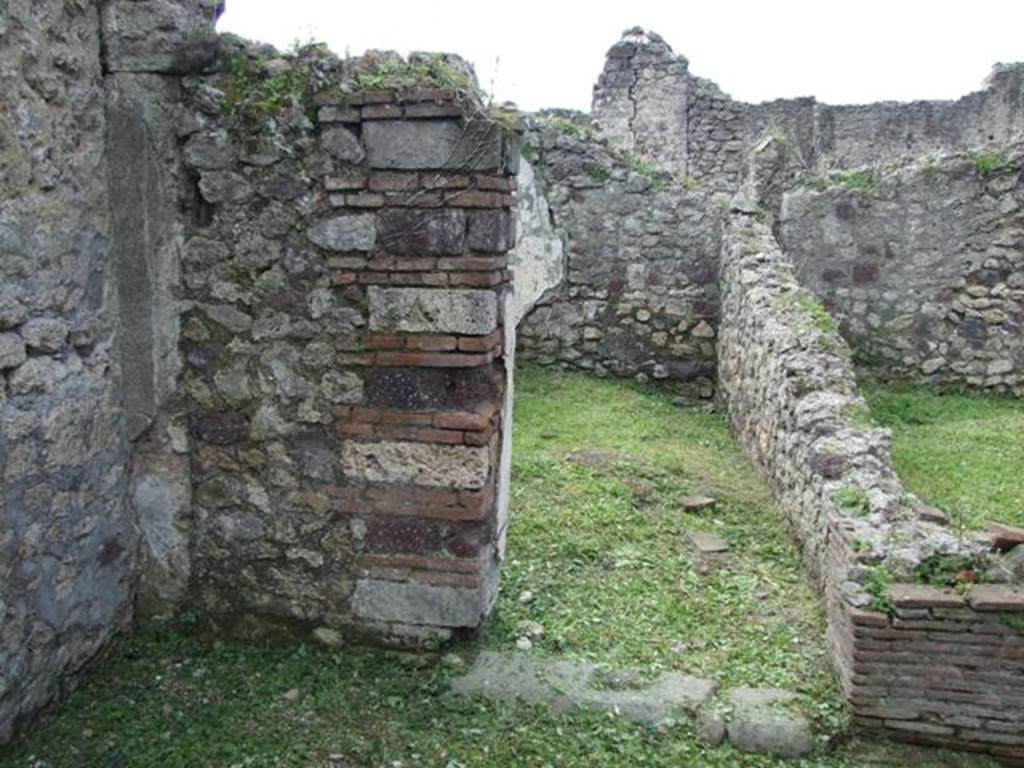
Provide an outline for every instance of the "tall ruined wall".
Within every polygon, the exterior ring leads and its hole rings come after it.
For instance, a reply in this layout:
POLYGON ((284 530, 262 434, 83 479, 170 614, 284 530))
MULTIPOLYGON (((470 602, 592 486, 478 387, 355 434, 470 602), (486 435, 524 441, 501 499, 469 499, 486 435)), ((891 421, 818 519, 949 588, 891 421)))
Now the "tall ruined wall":
POLYGON ((690 75, 686 59, 677 55, 658 35, 631 28, 609 51, 605 69, 594 88, 591 116, 600 134, 617 146, 637 152, 641 157, 699 182, 716 192, 733 193, 740 187, 746 154, 765 132, 788 136, 805 168, 821 170, 906 160, 930 153, 1009 143, 1024 135, 1024 65, 996 66, 984 89, 955 101, 884 102, 864 105, 827 105, 810 98, 782 99, 755 105, 734 100, 711 81, 690 75))
POLYGON ((1020 619, 1024 612, 1024 591, 1019 584, 976 584, 966 593, 924 584, 929 563, 951 556, 987 575, 992 559, 985 542, 959 536, 934 521, 933 512, 905 493, 889 462, 887 431, 863 424, 867 408, 857 392, 848 348, 825 311, 797 281, 790 262, 771 235, 769 212, 747 205, 750 195, 731 214, 724 231, 722 261, 722 324, 719 339, 719 387, 739 442, 769 482, 825 596, 830 655, 857 726, 895 739, 988 752, 1015 761, 1024 757, 1019 708, 1024 689, 1020 619))
POLYGON ((518 329, 518 343, 521 356, 547 364, 559 363, 604 375, 639 376, 680 381, 694 391, 709 395, 715 367, 714 338, 718 312, 717 251, 720 208, 699 191, 693 191, 627 152, 613 152, 582 129, 563 120, 542 121, 526 136, 538 175, 545 184, 554 230, 565 243, 565 282, 544 295, 518 329))
POLYGON ((54 694, 59 674, 75 669, 94 654, 129 614, 136 539, 125 503, 127 446, 120 400, 115 334, 118 298, 114 287, 104 145, 105 120, 100 55, 100 24, 94 4, 31 0, 11 0, 0 9, 0 305, 0 742, 10 735, 16 717, 44 705, 54 694))
MULTIPOLYGON (((342 62, 312 47, 296 58, 262 56, 251 48, 232 51, 221 74, 190 80, 184 154, 201 196, 201 207, 186 244, 184 277, 189 305, 182 333, 193 450, 192 597, 223 628, 247 634, 280 627, 414 640, 449 635, 454 628, 476 626, 489 609, 494 595, 505 515, 498 502, 506 380, 502 333, 507 260, 515 232, 511 210, 517 147, 505 130, 486 116, 471 96, 426 83, 371 89, 360 86, 360 72, 382 67, 382 61, 342 62), (287 91, 269 113, 261 108, 263 88, 287 91)), ((415 66, 456 66, 427 58, 415 66)))
POLYGON ((862 362, 881 374, 1024 393, 1024 156, 1019 148, 999 154, 957 156, 929 160, 862 178, 856 189, 835 181, 824 189, 802 186, 784 195, 780 240, 794 263, 800 281, 816 293, 841 321, 843 332, 862 362))

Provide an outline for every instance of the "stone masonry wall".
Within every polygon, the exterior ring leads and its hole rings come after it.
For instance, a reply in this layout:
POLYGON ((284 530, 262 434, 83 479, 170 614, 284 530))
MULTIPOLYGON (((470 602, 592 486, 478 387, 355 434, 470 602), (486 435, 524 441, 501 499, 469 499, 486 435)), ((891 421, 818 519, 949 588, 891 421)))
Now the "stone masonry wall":
POLYGON ((717 254, 720 211, 700 190, 691 190, 627 152, 613 151, 583 129, 563 120, 540 120, 526 137, 536 171, 546 187, 554 230, 565 243, 565 281, 545 294, 519 327, 518 343, 521 356, 547 364, 558 363, 604 375, 671 379, 695 393, 712 394, 715 360, 714 339, 718 313, 717 254))
POLYGON ((358 74, 382 66, 380 61, 341 62, 314 48, 288 59, 242 48, 231 52, 223 74, 188 81, 189 127, 183 150, 201 195, 199 214, 186 245, 184 278, 191 306, 182 333, 193 447, 194 513, 192 595, 223 629, 246 634, 274 630, 336 632, 415 642, 479 624, 494 599, 504 515, 497 502, 507 373, 503 345, 503 298, 510 276, 505 255, 514 242, 513 195, 517 143, 466 94, 428 85, 372 90, 358 86, 358 74), (241 81, 251 93, 274 78, 300 87, 273 112, 247 125, 244 103, 234 103, 241 81), (307 83, 315 94, 311 103, 302 96, 307 83))
POLYGON ((120 399, 115 333, 118 301, 113 281, 104 145, 105 120, 100 55, 100 22, 94 4, 41 0, 11 0, 0 8, 0 270, 0 743, 8 738, 17 719, 45 704, 55 694, 60 676, 83 665, 130 615, 136 538, 125 502, 127 448, 120 399))
POLYGON ((787 135, 805 169, 821 170, 909 160, 926 154, 1008 144, 1024 136, 1024 65, 996 66, 983 89, 955 101, 927 101, 834 106, 819 103, 813 98, 782 99, 755 105, 734 100, 712 82, 689 74, 687 59, 674 53, 661 37, 637 28, 625 31, 622 40, 609 50, 605 68, 594 88, 591 116, 599 134, 620 147, 709 187, 712 192, 734 193, 743 179, 746 154, 766 132, 787 135))
POLYGON ((972 385, 1024 394, 1024 154, 1020 148, 988 156, 994 167, 980 166, 986 156, 957 156, 933 159, 875 174, 858 190, 835 184, 826 189, 799 187, 783 196, 780 241, 795 264, 800 281, 818 295, 841 322, 843 333, 862 362, 883 375, 972 385))
MULTIPOLYGON (((1024 611, 1024 587, 1019 584, 977 584, 966 594, 919 584, 920 564, 930 557, 955 555, 976 563, 982 573, 989 558, 986 542, 959 538, 935 520, 934 512, 906 493, 889 463, 887 431, 863 425, 867 407, 856 391, 849 350, 825 310, 798 284, 790 262, 771 235, 770 216, 747 203, 758 196, 747 189, 726 225, 722 253, 722 322, 719 338, 719 390, 741 445, 767 478, 825 596, 831 656, 857 725, 897 739, 983 751, 1005 758, 1024 759, 1020 704, 1024 695, 1024 636, 1019 628, 1024 611)), ((770 157, 771 141, 754 161, 752 183, 756 188, 758 166, 770 157)))

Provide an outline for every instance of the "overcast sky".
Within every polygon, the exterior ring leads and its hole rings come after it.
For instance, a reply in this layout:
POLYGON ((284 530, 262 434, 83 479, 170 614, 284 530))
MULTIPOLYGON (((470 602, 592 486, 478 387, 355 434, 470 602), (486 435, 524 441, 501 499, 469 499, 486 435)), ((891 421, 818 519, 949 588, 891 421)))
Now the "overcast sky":
POLYGON ((661 34, 677 53, 689 58, 691 73, 714 80, 735 98, 750 101, 810 95, 830 103, 952 98, 977 90, 995 62, 1024 61, 1024 0, 856 0, 845 2, 801 0, 636 0, 576 2, 561 0, 521 0, 501 3, 485 0, 230 0, 217 28, 285 48, 298 39, 326 42, 335 52, 357 54, 369 48, 458 52, 474 64, 480 83, 500 101, 510 100, 527 110, 553 106, 588 110, 592 86, 603 65, 604 54, 626 28, 638 25, 661 34))

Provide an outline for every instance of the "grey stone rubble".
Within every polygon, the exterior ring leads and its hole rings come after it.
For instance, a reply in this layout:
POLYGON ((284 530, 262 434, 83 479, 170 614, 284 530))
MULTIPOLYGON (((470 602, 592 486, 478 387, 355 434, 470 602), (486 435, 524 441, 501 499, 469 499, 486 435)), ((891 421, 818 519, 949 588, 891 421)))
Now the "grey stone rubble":
POLYGON ((566 660, 544 660, 521 654, 488 651, 479 654, 466 674, 453 680, 451 687, 454 694, 530 704, 544 704, 565 713, 581 708, 607 711, 628 720, 656 727, 670 728, 683 720, 692 721, 703 740, 717 747, 725 738, 742 751, 798 757, 808 754, 815 745, 809 720, 798 711, 792 694, 776 689, 739 688, 718 692, 714 681, 666 671, 645 687, 631 683, 634 676, 614 672, 604 676, 591 664, 566 660))

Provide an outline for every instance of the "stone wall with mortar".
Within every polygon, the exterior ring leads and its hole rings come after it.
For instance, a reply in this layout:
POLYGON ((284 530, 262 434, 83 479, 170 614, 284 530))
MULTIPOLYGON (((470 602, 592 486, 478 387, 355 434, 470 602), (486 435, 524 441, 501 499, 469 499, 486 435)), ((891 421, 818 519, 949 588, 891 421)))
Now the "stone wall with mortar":
POLYGON ((119 378, 115 334, 118 299, 113 281, 104 145, 105 124, 98 13, 92 4, 12 0, 0 9, 0 185, 4 192, 0 205, 0 742, 8 738, 18 717, 43 705, 55 694, 60 674, 76 669, 94 654, 129 615, 136 539, 125 503, 127 446, 118 390, 119 378))
POLYGON ((598 133, 616 145, 708 187, 711 192, 735 193, 742 179, 746 154, 766 131, 787 136, 805 168, 819 171, 906 160, 926 154, 1008 144, 1024 136, 1024 65, 996 65, 983 89, 954 101, 885 102, 862 105, 826 105, 811 97, 783 99, 757 104, 735 101, 711 81, 691 75, 686 57, 676 55, 660 36, 634 27, 608 52, 605 68, 594 88, 591 116, 598 133))
POLYGON ((342 62, 313 47, 287 59, 241 47, 228 53, 226 72, 186 81, 188 130, 182 134, 184 157, 198 188, 200 210, 185 245, 183 277, 189 304, 181 336, 191 426, 194 524, 191 592, 195 604, 225 630, 248 634, 284 629, 416 641, 446 637, 483 620, 494 597, 505 513, 498 503, 508 359, 503 349, 504 303, 510 277, 506 254, 515 240, 512 207, 517 157, 516 138, 488 117, 471 95, 439 87, 415 86, 374 90, 358 86, 359 74, 382 66, 374 59, 342 62), (233 104, 241 79, 250 90, 272 80, 301 86, 271 114, 247 124, 244 104, 233 104))
POLYGON ((1024 155, 1021 146, 987 158, 995 167, 980 166, 978 156, 937 157, 875 174, 859 190, 835 184, 823 190, 804 185, 784 194, 779 238, 788 256, 793 259, 800 281, 818 295, 841 323, 844 337, 851 343, 860 362, 883 375, 1024 393, 1024 155))
POLYGON ((701 191, 688 189, 671 176, 637 160, 630 152, 616 151, 565 119, 536 121, 524 139, 537 174, 544 184, 554 232, 564 242, 565 280, 556 288, 545 293, 518 328, 518 347, 523 358, 582 369, 598 374, 673 380, 695 394, 711 395, 715 364, 714 336, 718 318, 717 253, 721 210, 701 191))
POLYGON ((888 431, 865 424, 868 408, 857 391, 850 351, 828 314, 799 283, 793 269, 772 235, 770 214, 749 204, 767 191, 757 187, 760 172, 783 159, 767 141, 752 162, 752 174, 724 229, 722 259, 722 320, 719 337, 719 389, 739 442, 767 479, 826 599, 830 653, 857 725, 894 738, 985 751, 1004 757, 1024 758, 1019 705, 1024 695, 1024 637, 1020 628, 1024 610, 1024 586, 1020 582, 976 584, 966 597, 954 590, 921 585, 922 564, 939 557, 963 558, 983 580, 994 570, 988 542, 955 535, 932 510, 905 492, 889 461, 888 431))

